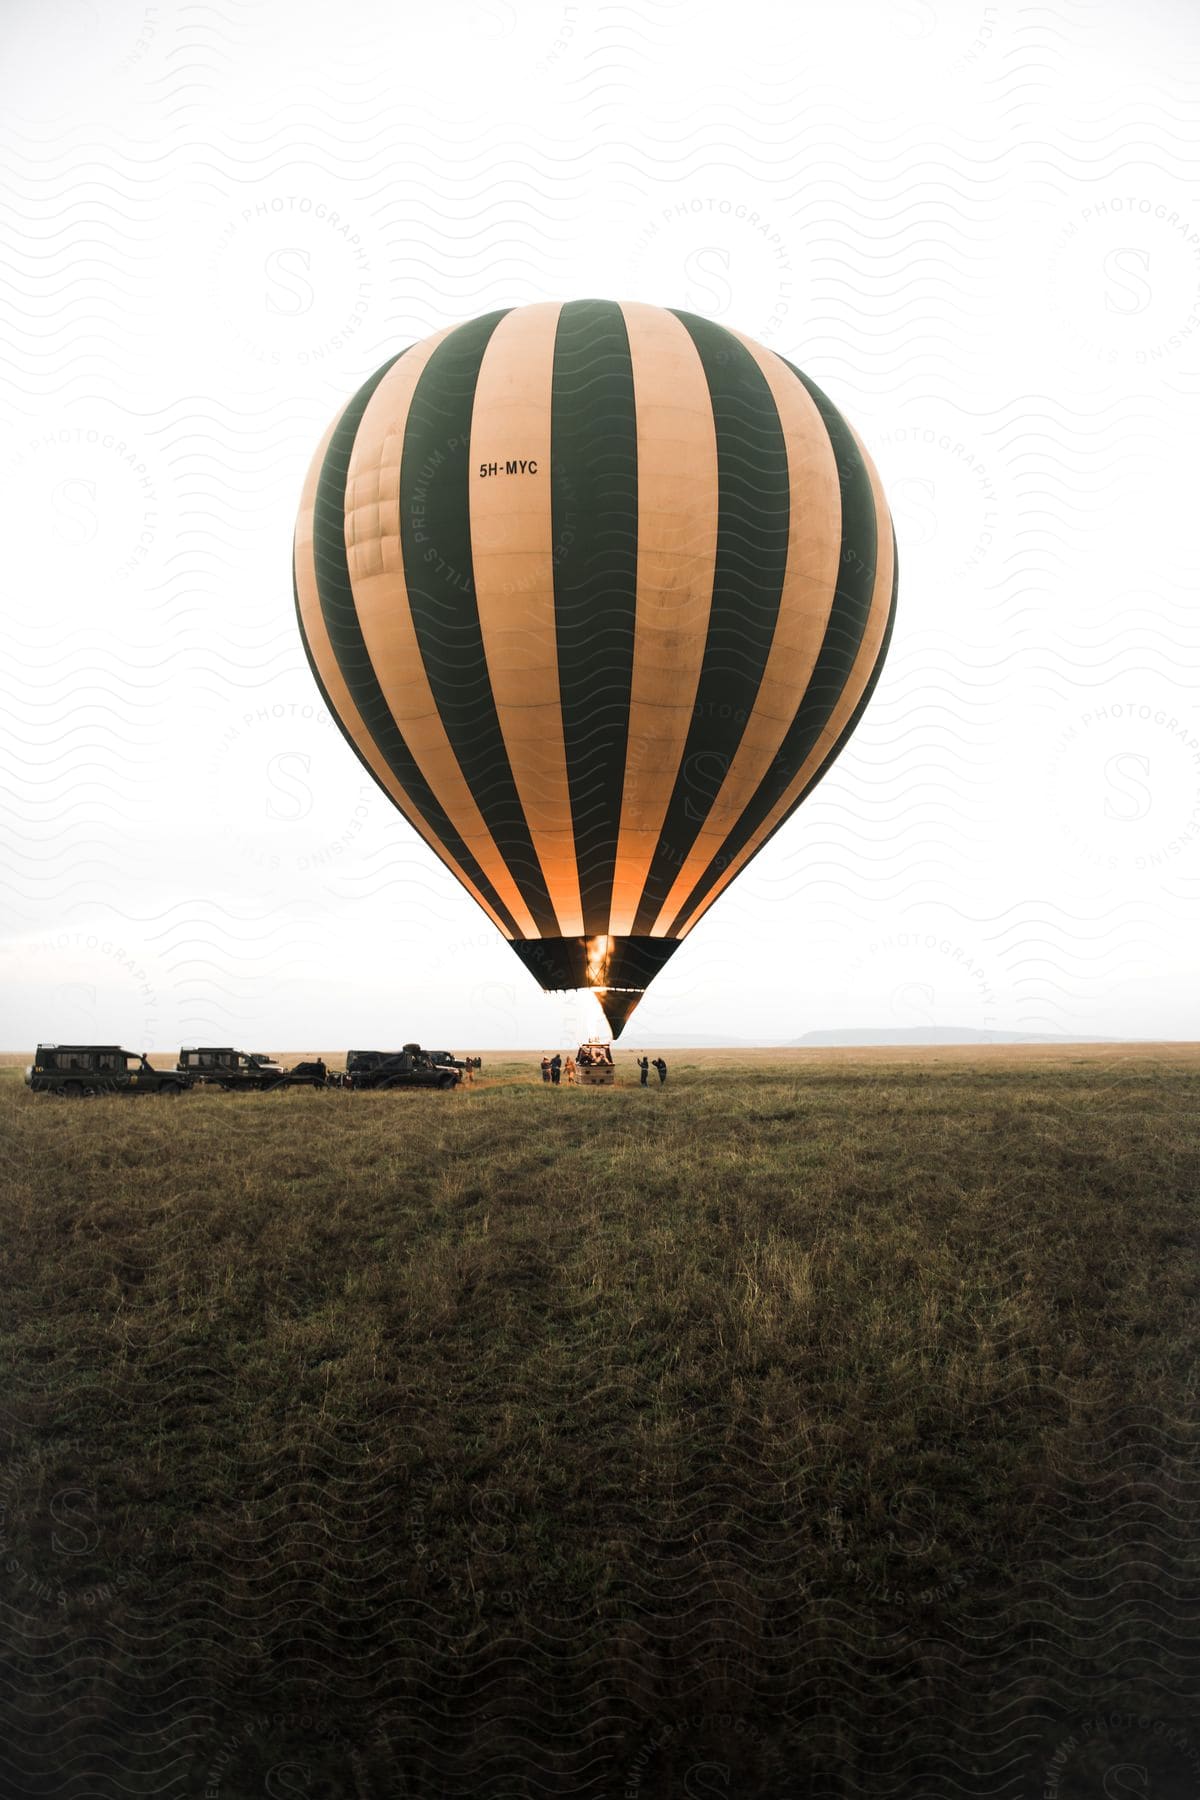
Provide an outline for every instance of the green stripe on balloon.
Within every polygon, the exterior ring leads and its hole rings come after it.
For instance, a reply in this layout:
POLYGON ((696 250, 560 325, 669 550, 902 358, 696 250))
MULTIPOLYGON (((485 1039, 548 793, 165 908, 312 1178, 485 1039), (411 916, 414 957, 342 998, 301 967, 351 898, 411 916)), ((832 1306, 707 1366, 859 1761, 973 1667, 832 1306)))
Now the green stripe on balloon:
MULTIPOLYGON (((313 544, 314 571, 321 611, 333 653, 358 712, 385 762, 431 831, 460 864, 509 929, 515 933, 517 924, 430 790, 395 721, 381 689, 359 623, 350 580, 345 539, 345 503, 348 474, 354 441, 369 401, 388 372, 401 359, 397 355, 375 372, 349 402, 331 439, 319 475, 314 503, 313 544)), ((328 707, 357 756, 370 768, 317 678, 328 707)))
POLYGON ((790 521, 790 494, 786 441, 769 385, 753 356, 731 333, 699 316, 671 308, 689 333, 700 357, 711 398, 716 436, 718 499, 717 543, 711 606, 694 713, 674 787, 634 923, 634 934, 649 932, 712 807, 754 709, 777 625, 786 566, 790 521))
POLYGON ((591 300, 566 303, 560 313, 555 340, 551 400, 551 460, 552 539, 558 667, 568 781, 585 933, 607 934, 610 919, 628 738, 637 591, 638 495, 637 431, 632 364, 624 315, 616 302, 591 300))
MULTIPOLYGON (((889 650, 895 620, 898 594, 898 559, 893 528, 889 516, 888 529, 892 534, 893 556, 893 574, 888 613, 878 652, 865 687, 854 709, 827 756, 803 789, 795 804, 799 805, 811 792, 833 765, 854 732, 875 690, 889 650)), ((785 823, 795 809, 794 805, 779 823, 785 823)))
MULTIPOLYGON (((762 840, 755 853, 756 856, 789 821, 799 807, 831 768, 854 732, 877 686, 889 648, 896 616, 898 593, 898 567, 893 534, 893 575, 888 614, 877 655, 863 691, 850 717, 838 736, 830 752, 791 805, 762 840)), ((695 901, 689 896, 689 902, 672 923, 672 930, 681 925, 695 901)))
MULTIPOLYGON (((868 622, 874 590, 878 542, 877 508, 871 481, 853 434, 833 404, 800 370, 787 363, 815 402, 831 441, 837 465, 841 495, 842 525, 838 583, 822 643, 804 698, 772 764, 717 854, 672 921, 667 934, 680 927, 782 798, 816 744, 845 688, 868 622)), ((829 767, 849 732, 842 734, 821 768, 829 767)))
POLYGON ((417 380, 406 420, 400 473, 399 516, 404 577, 418 645, 437 710, 466 782, 502 858, 542 934, 557 934, 559 928, 517 788, 497 712, 479 619, 470 528, 470 436, 476 385, 483 356, 506 308, 453 330, 434 350, 417 380))

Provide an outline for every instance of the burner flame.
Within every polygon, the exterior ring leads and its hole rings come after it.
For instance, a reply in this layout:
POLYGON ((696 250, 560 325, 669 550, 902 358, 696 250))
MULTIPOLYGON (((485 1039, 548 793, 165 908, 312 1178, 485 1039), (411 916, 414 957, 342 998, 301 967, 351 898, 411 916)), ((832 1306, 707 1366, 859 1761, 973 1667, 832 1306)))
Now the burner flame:
POLYGON ((611 941, 607 934, 588 938, 585 945, 587 982, 589 987, 603 990, 607 985, 606 980, 611 953, 611 941))

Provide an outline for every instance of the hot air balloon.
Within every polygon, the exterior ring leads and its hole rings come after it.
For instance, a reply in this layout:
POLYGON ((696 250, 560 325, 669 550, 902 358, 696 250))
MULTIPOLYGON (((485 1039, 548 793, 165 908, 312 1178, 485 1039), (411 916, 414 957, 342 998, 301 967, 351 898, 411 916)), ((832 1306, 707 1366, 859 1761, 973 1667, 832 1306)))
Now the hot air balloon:
POLYGON ((641 303, 581 300, 506 308, 438 333, 400 352, 367 380, 325 432, 304 484, 294 548, 295 605, 311 669, 331 712, 373 777, 494 922, 544 989, 594 989, 615 1036, 682 940, 827 771, 858 722, 883 664, 896 602, 896 543, 880 480, 852 428, 810 378, 775 352, 700 316, 641 303))

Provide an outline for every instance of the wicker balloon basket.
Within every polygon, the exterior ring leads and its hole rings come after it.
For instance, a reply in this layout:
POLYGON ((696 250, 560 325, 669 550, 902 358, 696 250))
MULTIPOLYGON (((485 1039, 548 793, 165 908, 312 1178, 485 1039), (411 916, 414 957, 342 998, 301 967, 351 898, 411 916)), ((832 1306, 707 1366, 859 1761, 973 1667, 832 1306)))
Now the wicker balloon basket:
POLYGON ((600 1086, 614 1085, 615 1069, 609 1046, 590 1042, 579 1047, 576 1058, 578 1078, 581 1085, 600 1086))

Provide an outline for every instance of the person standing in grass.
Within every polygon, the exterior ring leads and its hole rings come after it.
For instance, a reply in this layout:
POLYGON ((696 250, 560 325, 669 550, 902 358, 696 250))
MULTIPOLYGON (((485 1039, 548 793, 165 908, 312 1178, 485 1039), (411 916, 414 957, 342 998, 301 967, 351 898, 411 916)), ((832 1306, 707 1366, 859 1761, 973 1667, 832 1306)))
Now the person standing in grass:
POLYGON ((640 1083, 645 1087, 648 1083, 648 1077, 650 1064, 647 1057, 644 1055, 638 1059, 638 1065, 640 1072, 640 1083))
POLYGON ((568 1052, 564 1065, 564 1071, 567 1085, 576 1085, 576 1063, 574 1057, 568 1052))
POLYGON ((559 1085, 562 1069, 562 1060, 561 1053, 556 1052, 550 1064, 551 1080, 553 1085, 559 1085))
POLYGON ((551 1063, 548 1055, 544 1054, 541 1060, 541 1075, 544 1083, 549 1084, 550 1080, 551 1063))
POLYGON ((667 1077, 668 1070, 666 1062, 661 1055, 654 1060, 653 1065, 658 1074, 660 1085, 665 1084, 667 1077))

